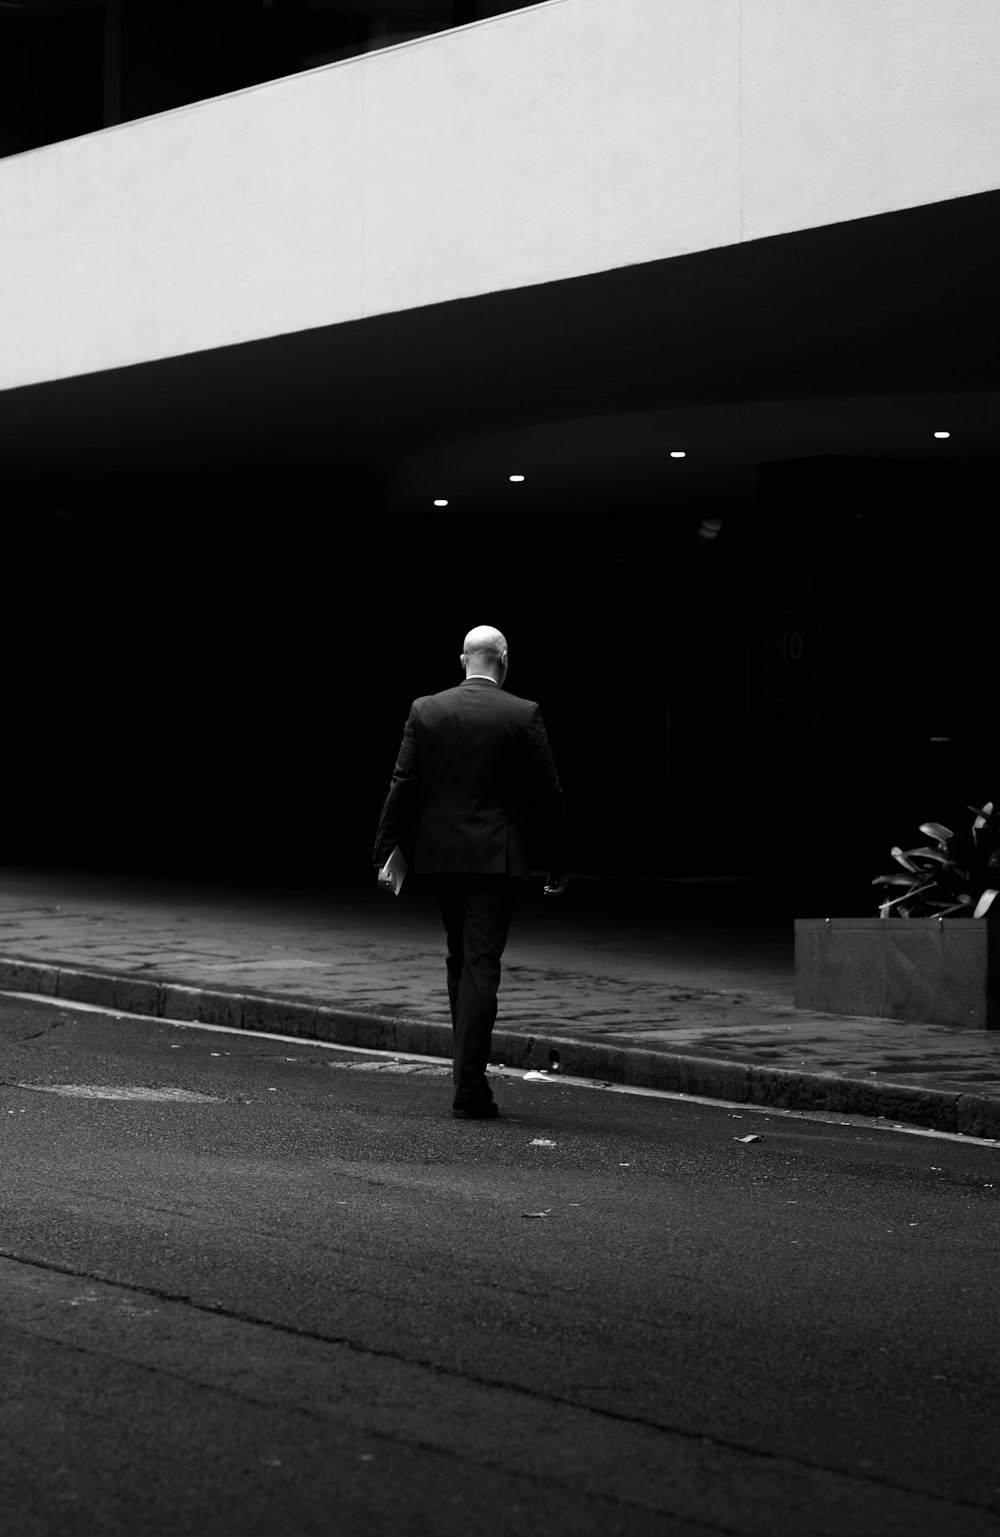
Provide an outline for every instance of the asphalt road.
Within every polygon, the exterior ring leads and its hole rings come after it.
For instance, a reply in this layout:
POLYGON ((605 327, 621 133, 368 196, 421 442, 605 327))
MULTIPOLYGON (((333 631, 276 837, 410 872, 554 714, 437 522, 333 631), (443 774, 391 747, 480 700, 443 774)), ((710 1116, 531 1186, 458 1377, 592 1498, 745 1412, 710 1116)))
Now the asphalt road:
POLYGON ((1000 1149, 987 1145, 509 1077, 496 1088, 504 1118, 490 1124, 452 1121, 448 1068, 0 997, 0 1524, 7 1537, 263 1534, 444 1534, 602 1534, 926 1537, 1000 1533, 1000 1149))

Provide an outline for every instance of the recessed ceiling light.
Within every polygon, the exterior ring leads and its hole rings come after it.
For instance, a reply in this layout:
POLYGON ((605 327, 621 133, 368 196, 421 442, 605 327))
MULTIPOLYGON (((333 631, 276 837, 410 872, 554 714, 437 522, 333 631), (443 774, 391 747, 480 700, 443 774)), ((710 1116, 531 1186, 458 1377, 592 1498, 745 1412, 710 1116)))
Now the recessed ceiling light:
POLYGON ((509 482, 516 483, 524 482, 525 478, 524 474, 513 474, 509 476, 509 482))
POLYGON ((951 435, 949 431, 940 430, 934 432, 934 437, 937 439, 948 439, 951 435))
POLYGON ((445 507, 449 504, 447 499, 435 499, 434 504, 437 507, 445 507))
POLYGON ((678 459, 686 457, 686 452, 684 451, 675 450, 670 452, 670 457, 673 458, 678 459))

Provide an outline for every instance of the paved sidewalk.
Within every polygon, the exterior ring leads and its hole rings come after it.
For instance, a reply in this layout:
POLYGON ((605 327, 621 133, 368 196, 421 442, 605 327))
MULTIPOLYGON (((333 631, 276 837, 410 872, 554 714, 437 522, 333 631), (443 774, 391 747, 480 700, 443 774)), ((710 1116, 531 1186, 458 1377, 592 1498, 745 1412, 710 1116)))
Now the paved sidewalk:
MULTIPOLYGON (((754 916, 751 904, 720 889, 714 902, 703 887, 656 888, 580 881, 558 902, 532 893, 516 916, 505 960, 495 1057, 509 1066, 545 1069, 558 1051, 560 1072, 739 1101, 865 1114, 1000 1139, 1000 1033, 795 1011, 793 1004, 793 923, 754 916)), ((0 987, 107 1004, 131 1012, 273 1030, 382 1049, 451 1055, 444 981, 443 936, 434 903, 415 881, 396 900, 372 888, 330 893, 225 889, 196 883, 0 868, 0 987)))

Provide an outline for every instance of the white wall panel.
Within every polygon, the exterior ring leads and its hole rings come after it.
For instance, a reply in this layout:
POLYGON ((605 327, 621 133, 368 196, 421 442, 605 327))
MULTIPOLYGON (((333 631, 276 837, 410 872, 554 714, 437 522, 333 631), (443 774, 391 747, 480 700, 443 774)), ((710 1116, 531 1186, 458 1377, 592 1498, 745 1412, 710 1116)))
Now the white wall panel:
POLYGON ((489 291, 589 273, 985 190, 1000 185, 1000 3, 996 0, 550 0, 547 4, 0 162, 0 388, 210 348, 489 291))
POLYGON ((336 91, 313 73, 295 84, 239 94, 60 146, 63 321, 60 351, 63 371, 70 374, 119 363, 180 353, 310 327, 320 313, 335 322, 357 314, 361 287, 360 213, 362 185, 358 78, 347 73, 336 91))
POLYGON ((1000 6, 995 0, 743 0, 743 238, 747 239, 910 207, 996 188, 1000 183, 1000 6))
POLYGON ((454 34, 438 46, 385 53, 368 61, 365 86, 366 308, 371 313, 585 273, 727 243, 739 238, 739 115, 738 0, 616 0, 613 6, 589 0, 567 0, 454 34))
POLYGON ((41 151, 0 162, 0 389, 52 379, 59 375, 59 204, 58 159, 53 151, 41 151))

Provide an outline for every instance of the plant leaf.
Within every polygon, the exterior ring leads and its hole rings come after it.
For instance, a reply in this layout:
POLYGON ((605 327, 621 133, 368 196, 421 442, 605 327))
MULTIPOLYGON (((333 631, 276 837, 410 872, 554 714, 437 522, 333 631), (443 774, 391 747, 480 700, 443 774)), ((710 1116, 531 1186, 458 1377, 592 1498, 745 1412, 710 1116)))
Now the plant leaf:
POLYGON ((924 833, 937 839, 942 845, 953 836, 953 832, 942 824, 931 822, 920 825, 919 830, 924 833))
POLYGON ((905 851, 905 857, 909 859, 920 857, 929 859, 944 866, 956 868, 950 859, 938 849, 933 849, 929 847, 922 847, 905 851))
POLYGON ((890 852, 892 857, 905 868, 915 873, 919 873, 912 864, 910 864, 906 856, 899 846, 893 846, 890 852))
POLYGON ((982 894, 973 913, 973 918, 979 918, 985 915, 999 893, 996 889, 988 888, 982 894))
POLYGON ((919 876, 915 878, 910 876, 902 875, 894 873, 877 877, 872 881, 872 885, 902 885, 909 889, 918 884, 919 876))
POLYGON ((890 909, 898 907, 899 915, 905 917, 910 916, 910 908, 901 904, 911 904, 932 889, 932 885, 914 886, 900 896, 881 905, 882 916, 887 916, 890 909))
POLYGON ((908 916, 908 910, 904 907, 900 905, 909 899, 909 893, 905 893, 901 896, 889 901, 884 902, 880 907, 880 916, 887 917, 893 908, 898 908, 900 916, 908 916))

